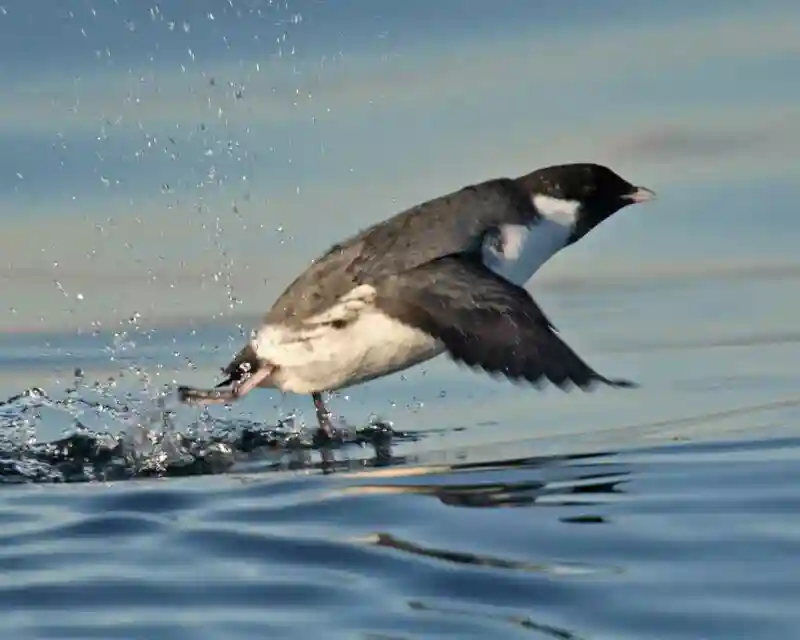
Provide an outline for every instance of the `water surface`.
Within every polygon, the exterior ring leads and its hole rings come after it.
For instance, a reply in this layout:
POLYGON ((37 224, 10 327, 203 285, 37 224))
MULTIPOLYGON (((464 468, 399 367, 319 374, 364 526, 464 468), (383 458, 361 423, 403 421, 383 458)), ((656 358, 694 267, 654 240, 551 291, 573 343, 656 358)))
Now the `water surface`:
POLYGON ((325 458, 309 445, 313 413, 309 399, 259 392, 238 406, 202 412, 175 405, 172 381, 208 382, 227 352, 226 328, 131 330, 121 342, 105 335, 4 338, 0 367, 6 396, 34 382, 25 394, 2 405, 0 605, 7 633, 24 638, 358 638, 505 637, 621 639, 788 638, 797 627, 800 580, 797 576, 800 443, 793 433, 799 414, 796 336, 778 316, 760 332, 714 318, 736 309, 735 293, 760 291, 764 307, 778 309, 795 280, 723 279, 658 284, 639 290, 612 285, 593 295, 555 289, 542 295, 601 368, 632 376, 643 385, 639 390, 588 394, 536 393, 456 368, 442 360, 331 399, 347 441, 325 458), (593 321, 625 313, 626 305, 641 308, 641 330, 622 335, 593 321), (680 303, 695 331, 669 331, 658 302, 667 307, 680 303))

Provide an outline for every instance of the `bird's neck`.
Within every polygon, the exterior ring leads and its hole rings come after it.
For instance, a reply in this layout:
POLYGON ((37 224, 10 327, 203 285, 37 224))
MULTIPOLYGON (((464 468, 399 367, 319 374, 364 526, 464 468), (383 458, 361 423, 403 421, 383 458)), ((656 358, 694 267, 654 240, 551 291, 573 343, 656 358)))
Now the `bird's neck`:
POLYGON ((484 261, 487 266, 499 275, 519 286, 524 286, 531 278, 546 262, 567 245, 580 211, 580 204, 574 201, 564 200, 542 195, 536 195, 531 199, 541 216, 529 225, 505 225, 500 228, 499 247, 485 247, 484 252, 484 261))

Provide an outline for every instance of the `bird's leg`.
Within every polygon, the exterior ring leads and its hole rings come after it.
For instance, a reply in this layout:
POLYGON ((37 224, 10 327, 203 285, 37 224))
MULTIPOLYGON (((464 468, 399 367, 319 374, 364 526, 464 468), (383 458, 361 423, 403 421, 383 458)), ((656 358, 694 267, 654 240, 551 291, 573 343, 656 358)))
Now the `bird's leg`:
POLYGON ((248 377, 242 381, 235 382, 229 389, 196 389, 185 386, 178 387, 178 395, 181 402, 202 405, 230 403, 242 398, 264 381, 274 370, 274 366, 265 365, 260 367, 248 377))
POLYGON ((317 439, 321 442, 328 442, 333 436, 333 427, 330 420, 330 413, 326 407, 320 392, 314 392, 312 395, 318 423, 317 439))

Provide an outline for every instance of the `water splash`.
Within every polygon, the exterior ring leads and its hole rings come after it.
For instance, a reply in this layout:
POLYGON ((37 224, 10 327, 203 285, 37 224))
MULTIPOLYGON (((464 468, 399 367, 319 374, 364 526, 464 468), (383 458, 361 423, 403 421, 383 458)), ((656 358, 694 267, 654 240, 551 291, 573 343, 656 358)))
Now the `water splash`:
POLYGON ((34 482, 83 482, 297 469, 319 469, 325 472, 343 468, 349 469, 392 464, 403 461, 391 455, 392 444, 398 441, 414 441, 418 436, 392 430, 391 423, 375 420, 363 427, 339 426, 341 438, 331 449, 319 450, 313 440, 313 430, 302 426, 292 415, 270 425, 235 417, 215 418, 205 411, 182 428, 177 425, 172 395, 165 390, 156 395, 129 393, 123 395, 108 393, 116 385, 113 380, 87 384, 76 370, 76 383, 59 397, 50 396, 42 388, 33 387, 0 402, 0 484, 34 482), (62 437, 43 441, 37 436, 44 425, 54 420, 62 425, 66 422, 62 437))

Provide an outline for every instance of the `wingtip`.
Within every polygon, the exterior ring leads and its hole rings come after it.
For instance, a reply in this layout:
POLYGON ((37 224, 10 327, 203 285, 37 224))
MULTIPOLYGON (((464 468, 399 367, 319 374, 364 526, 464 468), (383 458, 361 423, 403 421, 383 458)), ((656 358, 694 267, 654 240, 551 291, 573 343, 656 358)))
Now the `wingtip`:
POLYGON ((606 382, 610 385, 615 388, 620 388, 635 389, 640 387, 640 385, 633 381, 625 379, 611 379, 606 382))
POLYGON ((582 384, 576 384, 580 389, 586 392, 589 392, 597 390, 599 386, 603 385, 618 389, 634 389, 639 388, 639 384, 630 380, 619 378, 608 378, 600 376, 589 380, 582 384))

